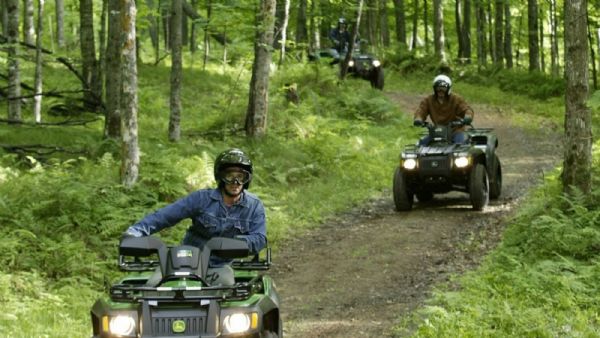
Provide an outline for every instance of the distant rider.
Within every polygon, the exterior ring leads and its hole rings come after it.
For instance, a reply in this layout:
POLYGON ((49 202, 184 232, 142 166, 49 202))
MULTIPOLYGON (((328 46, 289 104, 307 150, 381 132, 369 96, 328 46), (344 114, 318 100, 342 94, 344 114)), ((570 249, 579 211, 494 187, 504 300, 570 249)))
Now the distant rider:
POLYGON ((346 52, 349 46, 351 39, 350 33, 347 29, 347 23, 345 18, 341 17, 338 21, 337 27, 333 28, 330 32, 329 37, 333 45, 333 47, 338 53, 342 53, 346 52))
MULTIPOLYGON (((433 93, 422 100, 414 115, 413 126, 424 126, 426 118, 429 116, 434 125, 447 125, 455 121, 462 121, 462 125, 455 127, 452 137, 452 142, 458 144, 463 144, 467 142, 468 138, 465 132, 465 125, 470 125, 474 116, 474 112, 464 99, 457 94, 451 93, 452 81, 447 75, 437 75, 433 81, 433 93)), ((427 145, 430 140, 429 134, 419 141, 419 145, 427 145)))

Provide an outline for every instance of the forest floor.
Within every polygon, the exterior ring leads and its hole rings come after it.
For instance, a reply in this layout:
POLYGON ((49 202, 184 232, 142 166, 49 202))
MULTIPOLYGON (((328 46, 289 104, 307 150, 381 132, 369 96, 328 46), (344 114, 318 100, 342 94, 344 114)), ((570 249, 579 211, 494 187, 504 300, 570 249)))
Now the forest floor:
MULTIPOLYGON (((506 224, 528 190, 541 182, 544 175, 559 163, 562 151, 555 141, 561 139, 556 135, 533 135, 512 124, 509 117, 495 106, 471 105, 475 111, 474 126, 494 128, 499 140, 498 154, 503 166, 503 189, 500 198, 494 201, 482 212, 471 211, 468 195, 459 192, 436 196, 433 201, 425 204, 416 202, 411 212, 395 212, 391 190, 393 167, 389 177, 382 178, 390 181, 390 187, 381 198, 370 201, 363 206, 334 217, 318 228, 281 244, 274 258, 274 266, 271 273, 276 282, 280 296, 285 337, 390 337, 393 325, 422 305, 436 285, 449 281, 451 277, 476 268, 482 259, 500 240, 506 224)), ((413 112, 422 98, 398 93, 387 93, 404 111, 413 112)), ((547 126, 546 130, 560 130, 559 126, 547 126)))

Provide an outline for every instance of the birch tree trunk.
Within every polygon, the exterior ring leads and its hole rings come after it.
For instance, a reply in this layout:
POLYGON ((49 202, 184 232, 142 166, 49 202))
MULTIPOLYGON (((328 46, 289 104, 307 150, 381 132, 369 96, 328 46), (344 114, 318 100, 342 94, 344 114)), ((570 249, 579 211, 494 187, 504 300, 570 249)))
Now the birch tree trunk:
POLYGON ((406 23, 405 9, 405 5, 404 0, 394 0, 395 25, 396 39, 402 45, 406 46, 407 42, 406 23))
POLYGON ((106 114, 105 116, 104 137, 115 139, 121 138, 121 120, 120 101, 122 80, 121 73, 121 15, 122 11, 120 3, 120 0, 108 0, 108 27, 105 70, 106 114))
POLYGON ((55 0, 55 4, 56 26, 56 39, 57 43, 60 48, 65 48, 64 23, 64 0, 55 0))
POLYGON ((565 73, 567 82, 565 101, 566 114, 565 119, 564 157, 562 177, 563 190, 567 193, 573 193, 573 187, 590 196, 592 181, 591 177, 592 155, 592 136, 591 111, 586 105, 589 93, 589 83, 587 33, 586 20, 581 19, 586 17, 587 0, 570 0, 565 2, 564 12, 565 18, 565 73))
POLYGON ((182 69, 182 4, 181 0, 172 0, 171 18, 170 22, 171 26, 171 38, 170 42, 171 48, 171 57, 172 61, 170 77, 170 112, 168 136, 169 140, 173 142, 179 141, 181 132, 180 128, 181 112, 181 91, 182 69))
MULTIPOLYGON (((290 0, 285 0, 283 11, 283 15, 280 34, 281 39, 280 48, 280 55, 278 63, 280 67, 284 62, 285 58, 287 35, 287 30, 289 18, 290 0)), ((317 34, 319 33, 314 33, 317 34)))
POLYGON ((44 0, 38 0, 37 34, 36 35, 36 62, 34 82, 35 91, 34 102, 34 118, 36 123, 40 123, 41 121, 42 86, 42 44, 43 22, 43 14, 44 0))
POLYGON ((443 20, 443 7, 442 0, 433 0, 434 20, 433 24, 434 28, 434 48, 436 58, 441 62, 446 62, 445 46, 445 42, 443 20))
POLYGON ((553 76, 558 77, 559 75, 559 62, 558 39, 558 32, 557 34, 558 26, 557 15, 556 0, 550 0, 551 27, 551 71, 553 76))
POLYGON ((269 78, 271 59, 272 59, 270 46, 272 46, 274 22, 276 4, 276 0, 261 0, 261 7, 257 17, 256 27, 255 48, 255 56, 252 71, 252 76, 249 88, 249 101, 245 123, 245 130, 248 137, 260 137, 265 135, 267 130, 268 104, 268 96, 269 78))
POLYGON ((24 7, 23 8, 23 40, 30 45, 34 45, 35 41, 34 34, 35 36, 34 15, 34 5, 33 0, 23 0, 24 7))
POLYGON ((8 14, 7 37, 7 44, 6 48, 7 52, 8 78, 8 120, 19 122, 22 120, 21 113, 21 91, 20 74, 18 54, 19 54, 19 46, 18 42, 19 36, 19 0, 5 0, 8 14))
MULTIPOLYGON (((321 12, 320 4, 316 1, 311 1, 310 21, 311 37, 311 41, 310 45, 311 51, 315 51, 321 49, 321 31, 320 33, 322 19, 321 12)), ((285 0, 284 6, 289 6, 290 0, 285 0)), ((288 11, 288 18, 289 16, 289 9, 288 11)))
POLYGON ((529 67, 529 71, 540 71, 539 55, 538 24, 538 11, 537 0, 528 0, 528 31, 529 67))
POLYGON ((124 38, 122 52, 122 81, 121 109, 123 112, 123 125, 121 179, 122 184, 127 188, 131 188, 136 182, 138 178, 139 168, 138 125, 137 121, 138 101, 138 97, 136 43, 136 27, 135 29, 137 11, 134 0, 121 0, 123 13, 121 22, 124 38))

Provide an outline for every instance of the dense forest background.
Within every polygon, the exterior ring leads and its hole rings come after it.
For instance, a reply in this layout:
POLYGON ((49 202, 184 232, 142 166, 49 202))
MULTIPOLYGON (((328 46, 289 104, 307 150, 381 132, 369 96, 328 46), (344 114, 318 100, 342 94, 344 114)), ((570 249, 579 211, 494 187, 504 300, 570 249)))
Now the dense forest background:
MULTIPOLYGON (((547 246, 556 241, 560 263, 553 267, 546 249, 526 242, 530 261, 539 249, 546 271, 575 271, 578 278, 575 287, 559 279, 551 291, 563 295, 560 309, 550 310, 556 303, 549 301, 547 311, 557 311, 554 328, 569 322, 564 313, 576 313, 577 320, 570 332, 590 333, 598 326, 598 227, 597 152, 592 135, 597 134, 597 71, 600 48, 600 3, 583 1, 439 0, 332 0, 190 1, 0 0, 0 101, 7 111, 0 124, 0 301, 6 305, 0 316, 0 337, 43 337, 89 336, 89 306, 114 276, 115 246, 121 232, 138 218, 194 189, 213 185, 212 160, 219 151, 232 145, 246 149, 257 162, 253 190, 264 199, 269 215, 269 238, 274 247, 286 236, 318 225, 324 218, 382 193, 387 186, 400 146, 417 138, 403 110, 390 102, 385 91, 428 92, 434 75, 448 72, 458 86, 471 86, 469 100, 501 105, 527 117, 552 119, 564 128, 564 160, 559 174, 549 178, 547 190, 531 204, 519 227, 551 208, 550 221, 537 223, 541 233, 557 222, 556 237, 544 236, 547 246), (361 50, 378 56, 386 72, 386 90, 380 93, 359 80, 339 78, 338 69, 325 62, 308 62, 309 54, 331 46, 326 35, 342 16, 359 28, 361 50), (563 226, 576 220, 572 228, 563 226)), ((430 319, 417 332, 432 336, 458 329, 452 323, 482 320, 476 315, 458 319, 444 311, 468 313, 451 298, 440 297, 447 310, 429 312, 430 319)), ((497 329, 507 334, 527 333, 527 324, 516 316, 502 317, 497 329)), ((176 227, 160 235, 176 243, 186 227, 176 227)), ((522 287, 533 290, 547 284, 536 274, 533 282, 522 287)), ((524 314, 541 321, 541 314, 523 307, 524 314)), ((490 297, 474 291, 473 305, 490 297)), ((484 319, 497 324, 498 317, 484 319)), ((522 267, 525 276, 533 272, 522 267)))

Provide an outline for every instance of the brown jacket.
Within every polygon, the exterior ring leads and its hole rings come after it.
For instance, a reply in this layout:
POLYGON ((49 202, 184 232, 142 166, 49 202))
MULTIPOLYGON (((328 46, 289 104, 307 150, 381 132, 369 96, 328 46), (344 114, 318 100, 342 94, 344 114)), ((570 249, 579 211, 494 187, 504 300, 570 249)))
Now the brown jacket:
POLYGON ((474 112, 464 99, 458 95, 454 94, 449 95, 443 103, 440 103, 436 98, 434 93, 422 100, 414 115, 414 118, 424 121, 429 117, 434 124, 439 125, 446 125, 453 121, 466 116, 474 117, 474 112))

